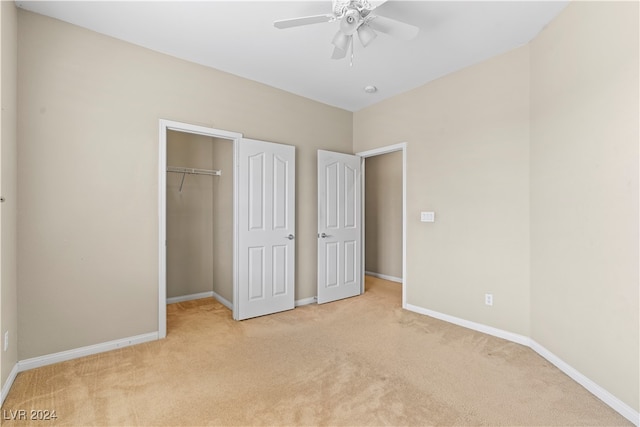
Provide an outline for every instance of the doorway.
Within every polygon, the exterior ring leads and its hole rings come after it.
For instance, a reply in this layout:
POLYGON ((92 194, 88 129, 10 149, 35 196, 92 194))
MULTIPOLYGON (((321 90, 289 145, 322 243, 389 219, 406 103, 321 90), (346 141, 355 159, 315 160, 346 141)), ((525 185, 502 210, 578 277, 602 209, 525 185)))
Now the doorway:
POLYGON ((406 286, 407 282, 406 263, 406 143, 401 143, 363 152, 355 153, 362 158, 363 190, 364 197, 362 214, 364 227, 363 262, 363 270, 365 274, 370 274, 383 279, 402 283, 402 307, 406 309, 406 286), (381 191, 369 191, 369 198, 366 193, 367 185, 381 185, 381 191), (382 248, 381 241, 387 246, 382 248))
MULTIPOLYGON (((229 141, 233 144, 234 160, 235 165, 235 154, 238 144, 242 137, 240 133, 232 132, 161 119, 159 123, 159 136, 158 203, 159 220, 158 237, 159 272, 158 283, 158 338, 165 338, 167 333, 166 320, 167 288, 167 167, 172 165, 167 165, 168 132, 173 132, 196 135, 229 141)), ((233 286, 234 292, 237 286, 236 270, 237 262, 235 255, 236 251, 236 219, 237 215, 236 174, 235 169, 229 172, 233 178, 233 228, 234 232, 233 245, 233 286)), ((235 315, 237 305, 234 298, 233 312, 235 315)))
POLYGON ((365 274, 371 276, 395 282, 402 283, 402 152, 399 151, 365 158, 366 175, 364 195, 365 261, 365 274))
POLYGON ((167 133, 167 203, 166 207, 167 221, 166 231, 167 249, 167 304, 209 297, 213 297, 228 309, 233 311, 233 141, 226 139, 170 130, 167 133))

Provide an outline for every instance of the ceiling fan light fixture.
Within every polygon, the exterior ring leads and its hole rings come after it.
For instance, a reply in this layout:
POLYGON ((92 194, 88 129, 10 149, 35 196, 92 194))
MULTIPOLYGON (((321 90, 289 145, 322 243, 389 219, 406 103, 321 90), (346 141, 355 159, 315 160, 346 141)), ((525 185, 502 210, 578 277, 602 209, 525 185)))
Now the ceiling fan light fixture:
POLYGON ((361 24, 362 20, 359 11, 355 9, 349 9, 345 14, 345 15, 340 22, 340 30, 347 35, 351 35, 356 32, 356 31, 361 24))
POLYGON ((377 36, 376 32, 366 24, 364 24, 359 27, 357 31, 359 39, 361 43, 366 48, 370 42, 371 43, 377 36))
POLYGON ((343 51, 346 51, 348 47, 350 39, 350 36, 346 35, 342 31, 338 31, 334 37, 332 43, 335 47, 343 51))

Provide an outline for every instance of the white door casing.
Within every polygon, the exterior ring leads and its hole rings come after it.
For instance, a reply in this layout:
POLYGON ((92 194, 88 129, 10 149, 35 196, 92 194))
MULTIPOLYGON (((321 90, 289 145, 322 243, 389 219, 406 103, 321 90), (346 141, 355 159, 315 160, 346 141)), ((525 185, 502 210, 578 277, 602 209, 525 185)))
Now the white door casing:
POLYGON ((237 306, 237 320, 260 316, 294 308, 295 260, 295 147, 291 146, 248 139, 242 139, 238 145, 238 246, 238 286, 234 301, 237 306))
POLYGON ((358 156, 319 150, 318 155, 318 294, 317 299, 319 304, 359 295, 362 291, 363 270, 362 265, 362 209, 361 160, 358 156))

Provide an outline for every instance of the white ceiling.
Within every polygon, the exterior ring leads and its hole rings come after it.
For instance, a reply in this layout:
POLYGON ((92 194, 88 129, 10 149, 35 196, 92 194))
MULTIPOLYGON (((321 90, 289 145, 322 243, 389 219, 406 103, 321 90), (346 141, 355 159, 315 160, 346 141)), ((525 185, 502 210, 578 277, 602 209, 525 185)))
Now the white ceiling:
POLYGON ((421 32, 412 41, 404 41, 381 34, 365 49, 355 40, 353 66, 348 59, 330 60, 333 49, 331 41, 338 28, 338 22, 324 23, 281 30, 274 28, 273 20, 331 13, 331 0, 315 1, 153 1, 19 1, 15 3, 21 8, 52 17, 154 50, 270 85, 314 100, 351 111, 355 111, 460 69, 528 43, 567 5, 568 1, 397 1, 385 6, 385 16, 418 26, 421 32), (374 94, 365 93, 363 87, 374 84, 379 90, 374 94))

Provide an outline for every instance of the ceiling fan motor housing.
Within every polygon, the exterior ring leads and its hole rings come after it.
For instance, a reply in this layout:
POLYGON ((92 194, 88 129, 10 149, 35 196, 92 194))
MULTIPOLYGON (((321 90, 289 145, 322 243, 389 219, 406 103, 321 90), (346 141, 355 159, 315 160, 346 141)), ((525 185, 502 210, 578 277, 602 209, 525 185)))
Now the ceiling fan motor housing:
POLYGON ((363 17, 371 11, 372 7, 368 0, 334 0, 333 12, 336 18, 339 19, 345 17, 348 12, 352 10, 359 12, 358 16, 363 17))
POLYGON ((347 35, 352 35, 358 28, 362 22, 362 19, 358 10, 353 9, 349 9, 346 13, 342 20, 341 19, 340 25, 342 32, 347 35))

